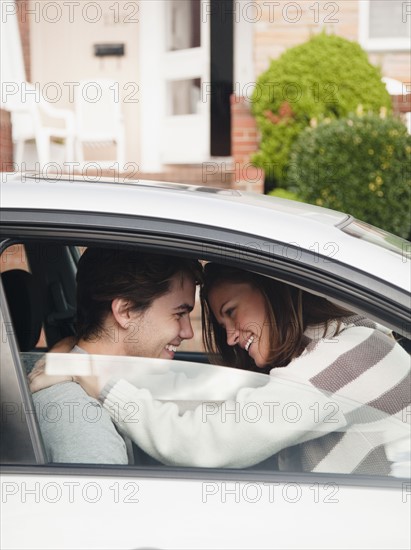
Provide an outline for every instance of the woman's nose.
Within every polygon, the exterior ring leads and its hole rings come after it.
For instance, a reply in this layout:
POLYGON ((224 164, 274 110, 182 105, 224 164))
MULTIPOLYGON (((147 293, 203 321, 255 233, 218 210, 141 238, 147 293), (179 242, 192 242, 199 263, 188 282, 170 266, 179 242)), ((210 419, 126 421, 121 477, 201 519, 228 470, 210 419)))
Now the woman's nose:
POLYGON ((229 346, 233 346, 237 344, 239 340, 239 331, 238 327, 234 326, 231 326, 226 328, 227 334, 227 343, 229 346))

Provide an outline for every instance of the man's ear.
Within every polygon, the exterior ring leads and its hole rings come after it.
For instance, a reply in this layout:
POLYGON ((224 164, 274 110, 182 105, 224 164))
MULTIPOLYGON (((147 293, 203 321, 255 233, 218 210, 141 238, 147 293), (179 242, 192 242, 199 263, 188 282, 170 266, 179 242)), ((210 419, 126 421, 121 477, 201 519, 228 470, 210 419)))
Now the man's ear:
POLYGON ((122 298, 117 298, 112 301, 111 308, 113 316, 116 321, 122 328, 126 328, 130 321, 131 320, 130 303, 129 301, 122 298))

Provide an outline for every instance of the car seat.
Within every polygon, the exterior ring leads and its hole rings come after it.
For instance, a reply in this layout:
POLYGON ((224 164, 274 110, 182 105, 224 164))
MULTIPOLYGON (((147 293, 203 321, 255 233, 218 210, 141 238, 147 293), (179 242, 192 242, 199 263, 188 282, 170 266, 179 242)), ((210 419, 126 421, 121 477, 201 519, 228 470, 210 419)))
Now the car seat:
POLYGON ((26 271, 19 269, 12 269, 1 274, 1 277, 7 301, 15 336, 21 352, 26 352, 34 349, 39 339, 41 331, 43 319, 43 304, 32 274, 26 271))

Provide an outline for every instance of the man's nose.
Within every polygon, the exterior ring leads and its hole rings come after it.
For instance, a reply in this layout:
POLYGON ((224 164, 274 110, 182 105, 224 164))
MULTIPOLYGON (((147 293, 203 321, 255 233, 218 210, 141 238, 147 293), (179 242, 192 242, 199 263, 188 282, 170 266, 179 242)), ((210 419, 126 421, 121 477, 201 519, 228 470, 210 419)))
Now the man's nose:
POLYGON ((187 315, 181 319, 181 325, 180 334, 179 334, 182 339, 192 339, 194 335, 193 328, 192 330, 191 320, 189 316, 187 315))

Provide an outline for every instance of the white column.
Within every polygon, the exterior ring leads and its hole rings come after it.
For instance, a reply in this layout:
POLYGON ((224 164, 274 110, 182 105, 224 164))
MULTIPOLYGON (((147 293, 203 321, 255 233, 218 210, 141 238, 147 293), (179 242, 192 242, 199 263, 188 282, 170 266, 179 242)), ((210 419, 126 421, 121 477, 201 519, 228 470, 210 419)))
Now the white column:
POLYGON ((140 124, 136 130, 140 135, 140 171, 145 172, 160 172, 162 168, 161 160, 160 139, 165 113, 165 95, 163 59, 165 50, 165 9, 164 0, 141 1, 139 5, 139 74, 140 124))
POLYGON ((5 97, 1 97, 2 108, 7 109, 7 103, 19 103, 21 96, 21 88, 22 84, 26 79, 22 49, 18 24, 17 11, 17 7, 14 0, 0 0, 0 79, 5 97))
MULTIPOLYGON (((256 78, 254 66, 254 56, 253 58, 254 47, 253 40, 255 23, 249 21, 240 15, 234 16, 234 93, 240 96, 245 95, 250 97, 252 90, 255 86, 255 80, 256 78)), ((234 2, 234 9, 239 9, 239 2, 234 2)))

